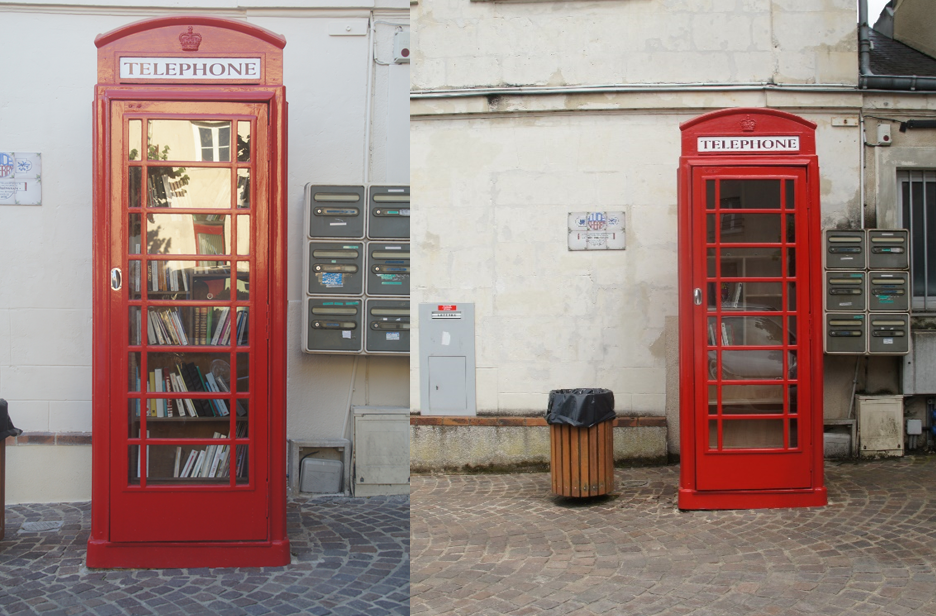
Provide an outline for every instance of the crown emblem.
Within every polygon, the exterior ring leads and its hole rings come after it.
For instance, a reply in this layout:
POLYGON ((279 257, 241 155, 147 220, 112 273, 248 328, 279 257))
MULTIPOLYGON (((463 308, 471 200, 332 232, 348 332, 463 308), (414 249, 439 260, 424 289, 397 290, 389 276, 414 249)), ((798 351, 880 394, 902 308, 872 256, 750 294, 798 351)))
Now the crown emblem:
POLYGON ((745 119, 740 122, 741 128, 743 132, 753 132, 756 127, 756 123, 749 115, 745 119))
POLYGON ((182 46, 183 51, 197 51, 202 40, 202 36, 198 33, 193 33, 193 27, 189 26, 187 33, 183 33, 179 35, 179 40, 182 46))

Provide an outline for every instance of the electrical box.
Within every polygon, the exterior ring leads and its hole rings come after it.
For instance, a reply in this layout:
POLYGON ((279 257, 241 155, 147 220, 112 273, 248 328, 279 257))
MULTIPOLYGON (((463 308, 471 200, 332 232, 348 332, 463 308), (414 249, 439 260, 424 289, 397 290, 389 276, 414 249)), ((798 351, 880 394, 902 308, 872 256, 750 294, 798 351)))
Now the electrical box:
POLYGON ((887 457, 902 456, 904 451, 904 443, 903 396, 892 395, 882 396, 857 396, 857 410, 858 416, 860 452, 861 457, 887 457))
POLYGON ((829 354, 865 354, 867 349, 866 313, 825 313, 825 352, 829 354))
POLYGON ((361 353, 363 344, 363 328, 364 304, 362 298, 352 298, 306 297, 303 325, 304 352, 313 353, 361 353))
POLYGON ((891 125, 887 122, 882 122, 877 125, 877 145, 882 146, 889 146, 892 144, 891 125))
POLYGON ((865 311, 866 292, 866 277, 865 272, 827 271, 825 275, 826 287, 825 295, 826 311, 865 311))
POLYGON ((869 354, 901 355, 909 353, 910 336, 909 313, 871 313, 868 318, 869 323, 868 327, 870 334, 868 341, 868 350, 869 354))
POLYGON ((410 239, 410 186, 370 186, 368 193, 368 225, 367 236, 372 239, 410 239))
POLYGON ((306 184, 305 191, 307 220, 306 225, 307 233, 310 238, 363 238, 365 229, 365 186, 318 185, 306 184))
POLYGON ((364 278, 365 249, 363 242, 325 242, 313 241, 308 243, 308 282, 307 293, 314 295, 361 295, 364 290, 364 278))
POLYGON ((367 282, 366 287, 368 296, 408 296, 410 292, 410 244, 406 242, 389 243, 369 242, 367 248, 367 282))
POLYGON ((426 414, 469 416, 476 415, 474 304, 465 303, 449 304, 434 304, 422 303, 419 308, 420 372, 420 388, 422 409, 426 414))
POLYGON ((308 457, 302 460, 301 467, 300 492, 332 494, 340 493, 342 489, 342 474, 343 466, 341 460, 333 460, 308 457))
POLYGON ((864 230, 825 230, 824 235, 824 267, 828 269, 846 269, 861 270, 865 269, 866 243, 866 235, 864 230))
POLYGON ((353 407, 354 429, 354 472, 353 479, 354 497, 366 497, 380 495, 409 494, 410 461, 409 456, 409 409, 405 407, 364 407, 353 407))
POLYGON ((890 230, 876 229, 868 229, 868 269, 899 270, 909 269, 909 235, 907 229, 894 229, 890 230))
POLYGON ((394 62, 398 64, 409 63, 410 61, 410 32, 396 32, 394 36, 394 47, 393 51, 394 55, 394 62))
POLYGON ((410 350, 410 307, 409 300, 370 299, 366 299, 366 318, 365 351, 369 353, 387 353, 408 354, 410 350))
POLYGON ((905 271, 888 272, 880 271, 871 271, 869 275, 868 307, 870 311, 884 311, 909 312, 909 272, 905 271))

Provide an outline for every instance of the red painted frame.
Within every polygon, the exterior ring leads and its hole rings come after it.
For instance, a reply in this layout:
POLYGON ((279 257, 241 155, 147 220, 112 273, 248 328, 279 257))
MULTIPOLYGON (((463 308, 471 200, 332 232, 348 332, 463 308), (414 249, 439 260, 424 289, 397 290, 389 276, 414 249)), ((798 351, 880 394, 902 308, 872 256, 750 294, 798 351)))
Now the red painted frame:
MULTIPOLYGON (((137 22, 98 37, 98 79, 93 107, 94 278, 93 291, 93 434, 92 525, 87 558, 88 567, 168 567, 281 566, 291 562, 286 525, 286 382, 287 162, 287 109, 282 81, 282 37, 243 22, 198 16, 174 16, 137 22), (268 148, 258 155, 268 160, 268 173, 261 173, 257 184, 264 184, 269 208, 269 228, 256 230, 268 245, 267 318, 255 315, 254 345, 265 345, 268 349, 266 370, 268 421, 265 440, 256 442, 252 456, 264 458, 270 474, 254 479, 255 488, 266 492, 268 499, 266 537, 251 541, 114 541, 111 532, 112 502, 111 485, 118 470, 111 466, 112 449, 119 440, 112 430, 110 354, 117 337, 111 334, 117 308, 123 305, 110 290, 109 275, 114 242, 120 242, 120 235, 110 227, 112 185, 121 179, 112 177, 111 106, 114 101, 242 102, 264 104, 268 110, 268 148), (121 52, 173 57, 181 54, 178 36, 190 25, 205 37, 199 52, 187 52, 188 57, 241 54, 262 58, 262 78, 257 85, 227 85, 181 82, 119 84, 117 66, 121 52)), ((184 512, 187 505, 184 491, 165 492, 170 505, 184 512)))
POLYGON ((815 145, 815 124, 788 113, 762 108, 742 108, 715 111, 682 124, 682 155, 680 159, 678 236, 679 294, 680 448, 681 469, 678 501, 680 509, 729 509, 822 506, 828 502, 823 479, 823 374, 821 300, 821 232, 819 171, 815 145), (693 171, 702 167, 720 167, 743 175, 744 168, 775 168, 781 175, 783 169, 797 168, 805 171, 806 250, 798 252, 797 273, 804 269, 810 305, 798 307, 799 336, 810 336, 808 368, 797 377, 808 385, 803 403, 810 406, 810 425, 801 427, 808 435, 808 457, 811 479, 808 486, 797 488, 729 489, 705 490, 699 488, 700 422, 699 415, 708 412, 706 407, 698 408, 707 384, 697 382, 697 363, 707 350, 698 348, 696 330, 706 317, 696 313, 707 310, 705 306, 695 306, 693 300, 693 245, 706 235, 693 221, 693 209, 705 206, 694 201, 693 171), (794 152, 744 152, 716 153, 698 152, 698 137, 753 137, 768 136, 799 136, 799 149, 794 152))

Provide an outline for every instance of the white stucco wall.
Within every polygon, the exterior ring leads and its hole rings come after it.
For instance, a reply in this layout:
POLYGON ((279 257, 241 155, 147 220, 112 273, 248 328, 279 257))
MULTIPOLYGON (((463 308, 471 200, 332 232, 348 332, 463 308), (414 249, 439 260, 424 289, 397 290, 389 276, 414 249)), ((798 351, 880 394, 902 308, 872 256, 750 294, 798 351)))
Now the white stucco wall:
MULTIPOLYGON (((247 21, 285 36, 284 77, 289 105, 289 161, 288 192, 289 240, 288 435, 295 439, 341 437, 348 408, 353 358, 300 353, 301 247, 304 185, 309 182, 333 184, 375 182, 408 183, 408 154, 406 92, 408 65, 386 66, 392 59, 392 34, 399 28, 408 29, 408 4, 405 0, 318 2, 257 1, 245 6, 228 0, 166 3, 165 11, 146 7, 147 2, 77 1, 50 4, 28 0, 24 3, 0 2, 0 20, 7 57, 0 69, 0 151, 42 152, 43 198, 42 206, 0 206, 0 397, 7 399, 15 426, 30 432, 91 432, 91 265, 93 236, 91 191, 92 102, 96 73, 96 35, 141 19, 184 10, 247 21), (332 36, 347 25, 363 26, 364 36, 332 36), (375 36, 367 36, 367 23, 374 22, 375 36)), ((37 500, 36 491, 18 488, 16 482, 42 482, 44 501, 72 500, 90 497, 90 472, 73 476, 53 471, 91 460, 88 446, 37 446, 7 448, 10 499, 37 500), (31 456, 47 456, 49 469, 36 476, 31 456)), ((402 357, 359 358, 351 404, 408 405, 408 358, 402 357)))

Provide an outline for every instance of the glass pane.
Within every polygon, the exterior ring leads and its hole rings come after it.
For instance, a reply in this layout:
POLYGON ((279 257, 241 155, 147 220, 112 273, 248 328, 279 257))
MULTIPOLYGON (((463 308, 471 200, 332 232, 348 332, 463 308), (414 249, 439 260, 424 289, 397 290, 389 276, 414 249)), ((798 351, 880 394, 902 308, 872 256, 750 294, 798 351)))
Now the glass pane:
POLYGON ((149 146, 147 159, 152 160, 230 162, 231 121, 191 120, 149 120, 148 125, 149 146))
POLYGON ((147 254, 181 254, 224 255, 229 254, 230 242, 230 216, 214 214, 149 214, 147 229, 147 254))
POLYGON ((137 392, 141 391, 140 371, 141 354, 138 352, 130 352, 128 360, 128 391, 133 392, 137 392))
POLYGON ((128 279, 126 283, 128 290, 130 299, 141 299, 141 289, 142 285, 141 280, 141 276, 142 266, 140 260, 130 260, 128 264, 128 279))
POLYGON ((171 483, 194 484, 202 483, 219 484, 227 484, 224 471, 230 450, 230 441, 209 445, 148 445, 148 455, 150 459, 148 466, 148 483, 171 483))
POLYGON ((244 346, 249 344, 249 308, 237 308, 237 317, 235 327, 235 338, 237 346, 244 346))
POLYGON ((248 445, 236 445, 236 455, 234 467, 234 471, 236 474, 236 484, 245 484, 249 483, 249 464, 248 445))
POLYGON ((797 385, 789 385, 788 388, 789 401, 788 399, 789 407, 789 414, 796 414, 798 410, 798 390, 797 385))
POLYGON ((787 275, 792 278, 796 276, 796 250, 793 248, 787 248, 787 268, 788 272, 787 275))
POLYGON ((788 318, 788 334, 789 338, 788 343, 790 345, 795 345, 797 340, 796 334, 797 332, 797 319, 794 315, 788 318))
POLYGON ((789 421, 789 449, 798 448, 798 420, 792 417, 789 421))
POLYGON ((726 277, 742 276, 749 277, 781 277, 783 272, 781 260, 781 250, 777 248, 760 247, 756 248, 740 248, 727 246, 721 249, 721 276, 726 277))
POLYGON ((745 419, 743 420, 726 420, 722 422, 722 449, 743 449, 784 448, 784 419, 769 419, 759 420, 745 419))
POLYGON ((129 345, 133 346, 137 346, 141 344, 141 336, 142 326, 141 309, 138 307, 130 306, 128 315, 129 337, 129 345))
POLYGON ((725 316, 722 320, 720 331, 720 340, 723 346, 781 346, 783 341, 782 317, 752 316, 739 317, 731 316, 725 316))
POLYGON ((715 224, 715 216, 710 214, 705 216, 706 222, 706 241, 709 243, 713 243, 716 241, 715 224))
MULTIPOLYGON (((226 261, 216 262, 198 262, 202 264, 193 269, 191 280, 191 299, 198 300, 229 300, 231 296, 231 280, 230 263, 226 261)), ((246 298, 249 285, 249 272, 237 271, 237 299, 246 298)), ((239 270, 243 264, 238 263, 239 270)))
POLYGON ((237 300, 249 300, 250 266, 249 262, 241 261, 237 263, 237 300))
POLYGON ((141 248, 141 214, 131 213, 129 216, 129 225, 128 232, 129 236, 128 245, 128 253, 137 255, 140 254, 141 248))
POLYGON ((137 445, 129 446, 128 455, 128 480, 130 485, 139 485, 140 483, 139 479, 141 475, 141 465, 140 446, 137 445))
POLYGON ((232 328, 231 308, 223 306, 200 306, 196 307, 168 307, 148 308, 146 328, 148 345, 198 345, 225 346, 230 344, 232 328))
POLYGON ((796 239, 795 228, 795 215, 790 214, 786 216, 786 241, 789 243, 795 243, 796 239))
POLYGON ((718 399, 717 401, 718 386, 714 385, 708 385, 708 413, 711 415, 716 415, 718 409, 717 405, 718 399))
MULTIPOLYGON (((216 393, 215 399, 203 398, 179 398, 184 401, 173 410, 181 416, 196 417, 225 417, 229 415, 229 403, 218 399, 228 391, 230 382, 230 356, 225 353, 148 353, 148 366, 147 391, 152 392, 188 393, 216 393)), ((150 403, 149 409, 151 416, 166 417, 166 409, 150 403)))
POLYGON ((722 391, 722 413, 727 414, 782 414, 784 408, 783 385, 726 385, 721 387, 722 391))
POLYGON ((237 424, 237 438, 247 438, 249 435, 249 398, 236 398, 234 401, 234 407, 237 424))
POLYGON ((250 373, 249 360, 249 353, 237 353, 237 371, 236 392, 245 393, 250 391, 249 386, 249 377, 250 373))
POLYGON ((790 351, 788 354, 788 379, 797 379, 797 353, 794 351, 790 351))
POLYGON ((238 169, 237 174, 237 208, 250 208, 250 169, 238 169))
POLYGON ((141 195, 142 191, 142 167, 128 167, 128 195, 127 208, 138 208, 142 207, 141 195))
POLYGON ((787 292, 788 310, 792 311, 796 311, 796 287, 795 283, 790 282, 787 287, 788 291, 787 292))
POLYGON ((198 208, 231 208, 231 170, 222 168, 176 167, 151 167, 147 171, 147 207, 198 208))
POLYGON ((251 139, 250 126, 250 121, 239 121, 237 127, 237 162, 249 162, 251 158, 250 153, 251 146, 250 143, 251 139))
POLYGON ((743 286, 742 298, 744 309, 754 311, 778 311, 782 309, 783 304, 782 291, 783 287, 782 283, 774 282, 746 282, 738 284, 743 286))
POLYGON ((725 243, 779 243, 781 239, 781 220, 779 215, 769 214, 732 213, 719 215, 720 225, 720 242, 725 243))
POLYGON ((706 180, 706 209, 714 209, 715 205, 715 180, 706 180))
POLYGON ((783 352, 778 350, 736 350, 716 351, 708 351, 709 359, 709 374, 712 379, 717 378, 716 353, 721 353, 721 378, 727 380, 745 380, 780 379, 783 375, 783 352))
POLYGON ((142 402, 140 399, 128 399, 129 413, 129 419, 128 423, 129 427, 129 438, 140 438, 140 413, 142 402))
POLYGON ((707 276, 710 278, 714 278, 716 275, 716 249, 712 248, 706 249, 707 267, 707 276))
POLYGON ((779 209, 781 204, 780 185, 780 180, 722 180, 720 188, 719 206, 723 209, 779 209))
POLYGON ((250 216, 248 215, 237 216, 237 240, 236 249, 238 255, 250 255, 250 216))
POLYGON ((130 120, 128 124, 128 160, 133 161, 137 161, 141 160, 142 142, 142 120, 130 120))

